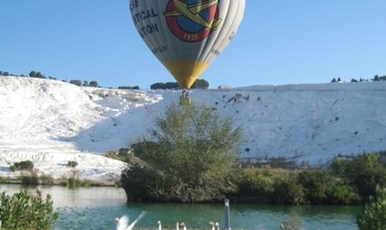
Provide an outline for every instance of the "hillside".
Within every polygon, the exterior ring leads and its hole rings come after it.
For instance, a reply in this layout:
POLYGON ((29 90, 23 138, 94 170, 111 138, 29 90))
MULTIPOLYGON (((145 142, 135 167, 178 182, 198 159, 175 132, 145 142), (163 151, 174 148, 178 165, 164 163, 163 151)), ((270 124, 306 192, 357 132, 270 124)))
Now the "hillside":
MULTIPOLYGON (((121 162, 101 157, 103 153, 128 146, 147 134, 148 129, 153 127, 155 118, 162 114, 166 106, 173 102, 177 103, 181 91, 123 90, 80 87, 59 81, 31 78, 1 76, 0 81, 0 176, 14 175, 8 171, 9 165, 22 160, 32 160, 39 171, 58 178, 64 175, 70 175, 72 170, 66 167, 67 161, 77 161, 80 178, 95 179, 119 178, 120 169, 124 166, 121 162)), ((221 115, 233 117, 235 124, 243 127, 243 141, 239 157, 244 160, 262 160, 274 157, 283 157, 310 164, 324 164, 337 154, 354 155, 365 152, 386 150, 386 82, 369 82, 367 83, 335 83, 304 85, 250 86, 241 88, 212 90, 192 90, 190 93, 193 103, 204 103, 217 109, 221 115)))

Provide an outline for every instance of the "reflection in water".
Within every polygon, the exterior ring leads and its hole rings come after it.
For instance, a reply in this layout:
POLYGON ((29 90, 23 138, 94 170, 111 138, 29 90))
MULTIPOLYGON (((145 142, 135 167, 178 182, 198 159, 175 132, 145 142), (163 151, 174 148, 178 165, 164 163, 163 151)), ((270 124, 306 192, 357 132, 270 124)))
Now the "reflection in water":
MULTIPOLYGON (((161 220, 164 228, 170 228, 175 229, 175 222, 185 222, 188 228, 202 228, 209 229, 208 221, 217 221, 224 227, 224 208, 222 204, 172 204, 126 203, 125 190, 118 188, 104 187, 81 188, 73 190, 66 187, 56 186, 49 187, 43 186, 38 186, 43 193, 43 197, 47 194, 51 194, 54 202, 54 206, 59 210, 59 217, 54 228, 55 230, 68 229, 115 229, 114 218, 124 215, 128 215, 134 219, 143 211, 147 211, 147 215, 137 223, 136 227, 149 227, 156 229, 158 220, 161 220)), ((356 215, 361 211, 361 207, 343 206, 299 206, 247 205, 231 204, 231 227, 234 229, 261 229, 274 230, 279 229, 279 224, 283 221, 299 222, 301 229, 340 230, 356 230, 356 215)), ((18 192, 21 187, 17 185, 0 185, 0 190, 9 193, 18 192)))
MULTIPOLYGON (((54 207, 96 207, 120 203, 122 204, 126 202, 124 190, 119 188, 105 187, 96 187, 84 188, 70 189, 66 187, 58 186, 39 186, 35 187, 29 188, 35 190, 38 188, 42 191, 43 198, 48 194, 50 194, 54 201, 54 207)), ((18 192, 22 187, 17 185, 0 185, 0 189, 12 193, 18 192)))

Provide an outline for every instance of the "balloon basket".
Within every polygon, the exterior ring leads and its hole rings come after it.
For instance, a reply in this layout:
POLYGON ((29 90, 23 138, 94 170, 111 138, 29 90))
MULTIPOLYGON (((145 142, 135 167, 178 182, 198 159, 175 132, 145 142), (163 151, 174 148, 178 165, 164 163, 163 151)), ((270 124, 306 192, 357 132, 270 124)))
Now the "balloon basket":
POLYGON ((188 91, 187 90, 183 90, 182 95, 180 97, 180 105, 184 106, 185 105, 189 105, 191 104, 191 100, 188 94, 188 91))

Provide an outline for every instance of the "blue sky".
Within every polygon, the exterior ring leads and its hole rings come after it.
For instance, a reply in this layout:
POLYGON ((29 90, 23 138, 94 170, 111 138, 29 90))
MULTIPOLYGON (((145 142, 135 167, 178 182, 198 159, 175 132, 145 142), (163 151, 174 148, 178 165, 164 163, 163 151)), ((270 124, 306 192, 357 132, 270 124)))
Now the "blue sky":
MULTIPOLYGON (((339 77, 346 81, 362 78, 368 79, 376 75, 386 75, 386 0, 298 0, 294 1, 282 0, 246 0, 246 9, 243 21, 236 36, 225 50, 200 77, 210 82, 210 88, 216 88, 221 84, 235 87, 253 85, 278 84, 323 83, 330 82, 332 78, 339 77)), ((149 88, 152 83, 175 81, 142 41, 134 27, 129 13, 128 0, 0 0, 0 70, 16 74, 27 74, 32 70, 63 80, 77 79, 90 81, 95 80, 104 87, 132 86, 138 85, 143 89, 149 88)))

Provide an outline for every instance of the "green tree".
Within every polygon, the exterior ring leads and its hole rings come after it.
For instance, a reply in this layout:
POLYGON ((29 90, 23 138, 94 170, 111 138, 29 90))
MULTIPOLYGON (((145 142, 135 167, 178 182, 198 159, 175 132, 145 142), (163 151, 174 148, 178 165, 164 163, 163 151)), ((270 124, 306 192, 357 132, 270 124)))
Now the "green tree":
POLYGON ((38 71, 39 72, 33 71, 32 70, 29 74, 30 77, 35 78, 44 78, 42 79, 46 78, 42 73, 38 71))
POLYGON ((337 182, 332 184, 330 189, 328 192, 328 204, 341 205, 357 204, 360 202, 360 198, 356 190, 353 186, 348 185, 341 182, 337 182))
POLYGON ((380 162, 380 157, 378 153, 368 153, 359 155, 350 161, 348 161, 345 170, 345 177, 347 181, 356 187, 360 196, 366 201, 370 196, 374 196, 376 193, 376 186, 386 186, 386 171, 384 167, 380 162))
POLYGON ((150 89, 154 90, 157 89, 163 89, 163 87, 164 83, 160 82, 159 82, 152 84, 150 87, 150 89))
POLYGON ((150 89, 154 89, 152 90, 159 89, 180 89, 180 87, 178 83, 176 82, 168 82, 164 83, 160 82, 159 83, 155 83, 150 86, 150 89))
POLYGON ((69 83, 72 84, 79 86, 82 86, 82 81, 80 80, 70 80, 69 83))
POLYGON ((35 76, 33 77, 45 79, 46 78, 41 72, 37 72, 35 76))
POLYGON ((79 164, 75 161, 68 161, 67 166, 70 167, 74 168, 79 164))
POLYGON ((5 194, 5 192, 0 193, 0 218, 1 224, 0 229, 4 229, 9 230, 13 229, 44 230, 48 230, 52 228, 58 216, 58 212, 55 211, 53 207, 53 203, 50 195, 47 195, 45 200, 42 198, 41 193, 34 195, 30 192, 26 190, 22 190, 18 193, 14 193, 12 196, 5 194))
POLYGON ((29 74, 30 77, 35 77, 36 75, 36 71, 31 71, 29 74))
POLYGON ((304 188, 304 192, 307 200, 312 204, 323 204, 328 198, 328 194, 331 188, 335 184, 332 175, 328 171, 322 170, 312 169, 308 169, 299 173, 297 177, 297 182, 304 188))
POLYGON ((384 187, 382 188, 378 187, 376 191, 376 196, 370 196, 369 203, 365 204, 365 208, 363 213, 357 218, 357 223, 360 230, 384 230, 386 225, 386 188, 384 187))
POLYGON ((149 140, 144 139, 132 146, 135 157, 139 158, 139 163, 134 163, 128 168, 122 172, 121 181, 127 195, 128 201, 166 201, 199 202, 223 199, 226 194, 235 190, 234 175, 234 165, 237 158, 242 130, 239 126, 235 128, 232 119, 228 117, 222 118, 217 111, 204 105, 180 106, 172 103, 161 116, 156 119, 156 128, 150 131, 151 135, 149 140))
POLYGON ((208 81, 207 81, 203 79, 197 79, 194 83, 191 88, 203 89, 207 89, 209 88, 209 84, 208 81))
POLYGON ((304 204, 306 203, 304 191, 303 187, 297 183, 295 179, 288 177, 288 178, 276 180, 274 186, 275 189, 274 194, 274 198, 272 201, 273 203, 282 204, 291 204, 293 205, 304 204))
POLYGON ((334 175, 339 176, 343 176, 347 167, 347 160, 344 158, 340 157, 335 157, 329 167, 334 175))
POLYGON ((123 89, 134 90, 138 90, 141 88, 138 86, 119 86, 118 89, 123 89))
POLYGON ((31 171, 34 167, 34 165, 32 161, 30 160, 25 160, 27 161, 15 162, 14 166, 15 165, 18 170, 26 170, 31 171))
POLYGON ((94 80, 95 81, 90 81, 88 86, 93 87, 99 87, 99 86, 98 82, 94 80))

